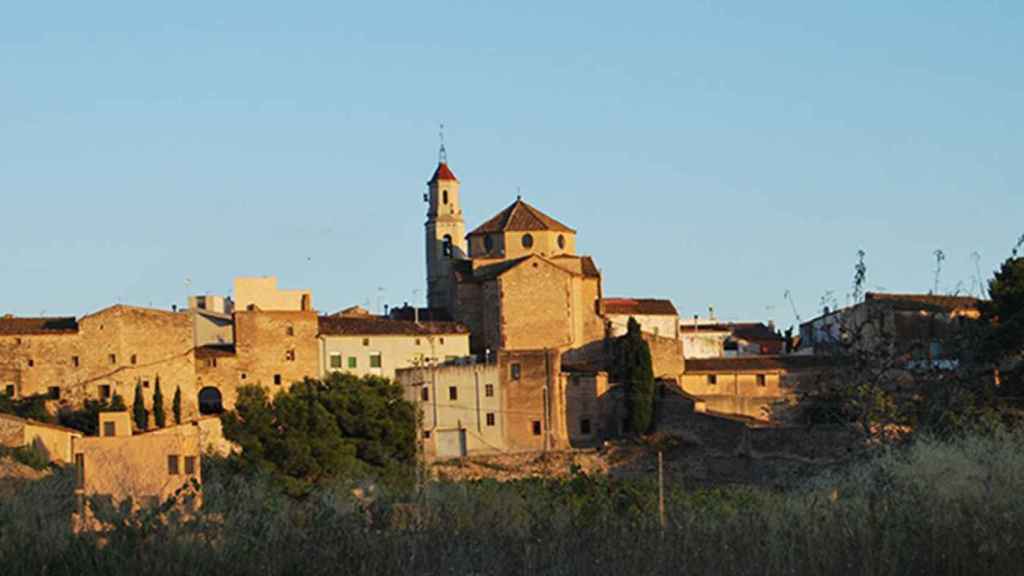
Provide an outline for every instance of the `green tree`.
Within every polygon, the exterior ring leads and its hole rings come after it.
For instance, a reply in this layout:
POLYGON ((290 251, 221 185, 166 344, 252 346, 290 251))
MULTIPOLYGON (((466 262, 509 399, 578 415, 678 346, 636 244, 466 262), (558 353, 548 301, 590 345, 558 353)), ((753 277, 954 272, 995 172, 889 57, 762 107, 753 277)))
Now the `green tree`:
POLYGON ((104 412, 118 412, 127 411, 127 407, 122 395, 118 393, 114 393, 109 403, 104 402, 101 406, 99 411, 104 412))
POLYGON ((177 386, 172 401, 172 412, 174 420, 176 424, 181 424, 182 413, 181 406, 181 393, 180 386, 177 386))
POLYGON ((614 347, 613 364, 611 371, 616 380, 625 386, 630 428, 634 433, 643 434, 649 431, 653 424, 655 392, 655 386, 650 349, 648 343, 643 340, 639 323, 632 316, 627 323, 627 333, 616 340, 614 347))
POLYGON ((242 447, 238 460, 244 469, 270 474, 282 484, 288 493, 298 496, 306 494, 315 486, 335 479, 367 474, 388 475, 413 463, 415 455, 415 406, 402 399, 402 389, 387 379, 336 374, 324 380, 305 379, 271 399, 261 386, 246 386, 239 388, 235 410, 222 415, 225 436, 242 447))
POLYGON ((991 326, 990 335, 986 343, 986 352, 989 359, 995 361, 1018 356, 1024 349, 1024 257, 1016 255, 1016 248, 1013 256, 1004 262, 989 283, 990 300, 983 306, 983 317, 991 326))
POLYGON ((0 413, 8 413, 19 417, 42 422, 53 422, 54 418, 46 408, 46 401, 48 397, 44 395, 36 395, 15 399, 10 397, 5 394, 0 394, 0 413))
POLYGON ((156 379, 152 405, 152 409, 155 426, 158 428, 163 428, 166 424, 166 415, 163 403, 163 396, 160 385, 159 379, 156 379))
POLYGON ((141 384, 137 384, 135 390, 135 395, 132 408, 133 412, 133 418, 137 429, 144 431, 148 429, 148 412, 146 409, 141 384))

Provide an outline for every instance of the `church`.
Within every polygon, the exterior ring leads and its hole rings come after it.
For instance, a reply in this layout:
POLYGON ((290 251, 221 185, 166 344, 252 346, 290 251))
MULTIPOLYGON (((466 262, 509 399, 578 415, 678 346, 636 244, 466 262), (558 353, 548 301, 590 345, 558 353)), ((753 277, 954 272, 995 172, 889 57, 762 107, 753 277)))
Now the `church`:
MULTIPOLYGON (((631 302, 639 308, 652 300, 606 300, 602 292, 602 274, 591 257, 576 253, 577 231, 519 198, 467 234, 462 208, 460 182, 446 160, 443 147, 438 164, 427 184, 425 233, 428 316, 452 318, 470 329, 470 348, 478 363, 420 367, 397 371, 395 379, 405 387, 409 398, 418 402, 423 414, 422 442, 427 459, 458 457, 473 453, 531 451, 594 445, 623 431, 624 408, 619 388, 608 380, 607 362, 614 333, 613 319, 631 302), (614 302, 616 310, 604 310, 614 302)), ((650 344, 656 376, 674 379, 682 372, 682 348, 678 338, 658 336, 655 331, 644 335, 650 344)), ((676 311, 667 301, 670 325, 679 325, 676 311)))

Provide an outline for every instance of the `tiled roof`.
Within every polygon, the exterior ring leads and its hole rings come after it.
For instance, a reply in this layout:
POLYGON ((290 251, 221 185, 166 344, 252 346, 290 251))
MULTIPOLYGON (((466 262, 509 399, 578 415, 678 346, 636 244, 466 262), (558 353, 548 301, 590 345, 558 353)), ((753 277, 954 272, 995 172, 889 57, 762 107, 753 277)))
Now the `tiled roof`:
POLYGON ((319 320, 319 330, 321 335, 333 336, 396 335, 408 335, 412 336, 423 335, 468 334, 469 330, 466 326, 453 322, 423 322, 417 323, 409 321, 393 320, 376 317, 371 318, 351 317, 321 316, 319 320))
POLYGON ((418 308, 418 314, 414 307, 407 305, 405 306, 391 309, 388 316, 391 320, 404 321, 414 321, 418 318, 421 322, 450 322, 454 320, 451 315, 445 308, 418 308))
POLYGON ((562 260, 571 259, 578 259, 580 263, 580 273, 587 277, 600 277, 600 272, 593 260, 590 256, 577 256, 564 254, 553 257, 552 259, 557 263, 562 260))
POLYGON ((943 310, 950 311, 967 308, 978 308, 980 300, 972 297, 935 295, 929 294, 903 294, 867 292, 865 296, 865 301, 890 304, 900 309, 909 310, 943 310))
POLYGON ((436 181, 456 181, 458 180, 445 162, 440 162, 428 183, 432 183, 436 181))
POLYGON ((828 360, 818 356, 784 355, 782 356, 749 356, 714 358, 703 358, 685 359, 684 366, 684 373, 748 372, 753 371, 764 371, 810 369, 823 367, 827 365, 828 360))
POLYGON ((78 329, 77 320, 73 317, 24 317, 2 316, 0 320, 0 334, 15 335, 31 335, 76 333, 78 329))
POLYGON ((709 333, 713 332, 722 333, 732 333, 732 326, 728 324, 700 324, 695 326, 694 324, 683 321, 680 327, 680 331, 683 333, 700 333, 705 332, 709 333))
POLYGON ((558 231, 575 233, 575 231, 518 198, 514 203, 471 232, 468 236, 495 232, 518 231, 558 231))
POLYGON ((609 298, 608 298, 601 299, 601 305, 606 314, 629 315, 664 315, 677 316, 678 312, 670 300, 658 299, 609 298))
POLYGON ((737 338, 752 341, 779 341, 784 340, 773 329, 762 323, 729 323, 693 325, 694 324, 683 321, 680 327, 681 332, 686 333, 717 332, 726 332, 737 338))

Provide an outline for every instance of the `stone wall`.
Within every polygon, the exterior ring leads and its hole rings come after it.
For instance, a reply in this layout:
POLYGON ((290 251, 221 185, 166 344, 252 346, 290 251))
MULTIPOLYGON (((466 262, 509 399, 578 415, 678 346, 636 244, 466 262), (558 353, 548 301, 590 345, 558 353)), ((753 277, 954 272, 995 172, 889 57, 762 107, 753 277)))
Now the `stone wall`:
POLYGON ((656 378, 676 380, 684 370, 683 352, 681 340, 656 336, 648 334, 643 334, 643 339, 648 343, 651 353, 653 371, 656 378))
POLYGON ((508 271, 501 276, 498 283, 501 294, 501 320, 502 348, 509 350, 530 350, 569 347, 573 343, 572 322, 572 276, 564 270, 540 258, 533 258, 508 271))
POLYGON ((540 450, 568 444, 562 432, 564 429, 564 412, 558 391, 561 367, 557 351, 535 351, 506 351, 498 354, 499 375, 504 391, 505 434, 507 447, 512 450, 540 450), (518 366, 518 378, 515 377, 514 366, 518 366))

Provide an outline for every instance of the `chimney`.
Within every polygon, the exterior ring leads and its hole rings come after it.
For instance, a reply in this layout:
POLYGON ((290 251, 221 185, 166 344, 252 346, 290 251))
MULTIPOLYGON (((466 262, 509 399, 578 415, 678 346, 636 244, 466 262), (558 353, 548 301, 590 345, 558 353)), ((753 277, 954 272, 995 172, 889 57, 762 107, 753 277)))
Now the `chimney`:
POLYGON ((172 312, 177 312, 177 306, 176 304, 172 304, 172 312))
POLYGON ((709 306, 708 311, 709 309, 709 320, 714 321, 715 319, 714 306, 709 306))

